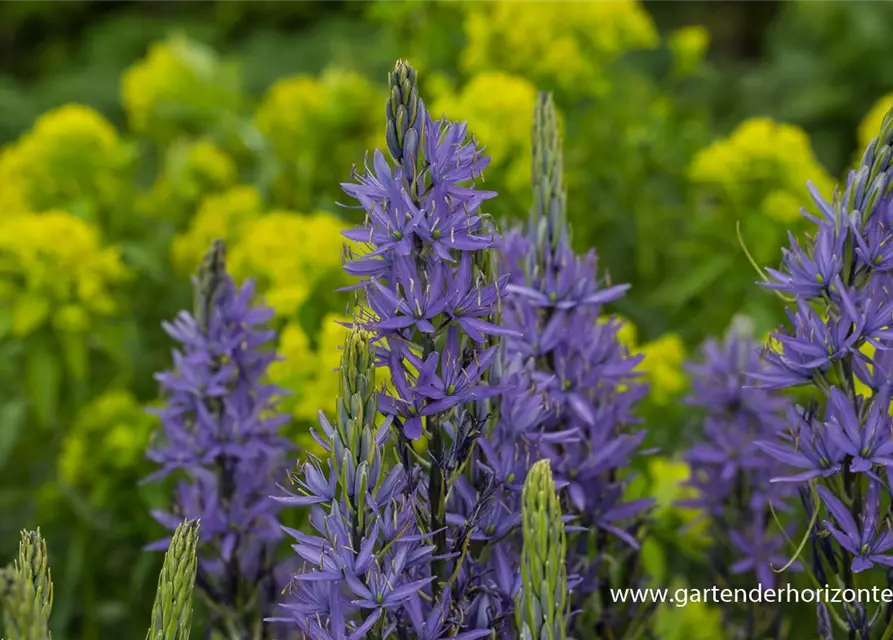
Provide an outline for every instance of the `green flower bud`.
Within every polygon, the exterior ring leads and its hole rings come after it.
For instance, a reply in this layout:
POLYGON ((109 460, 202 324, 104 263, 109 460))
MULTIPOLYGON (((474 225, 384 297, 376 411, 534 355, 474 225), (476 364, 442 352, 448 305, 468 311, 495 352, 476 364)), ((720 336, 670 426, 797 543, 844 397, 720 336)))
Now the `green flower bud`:
POLYGON ((199 539, 200 520, 185 520, 175 530, 162 566, 152 612, 151 626, 146 640, 188 640, 191 629, 193 593, 197 568, 196 550, 199 539))
POLYGON ((559 129, 556 109, 551 94, 541 92, 534 112, 532 180, 534 193, 534 199, 530 215, 533 229, 545 222, 546 229, 539 229, 538 237, 541 253, 546 250, 545 243, 547 239, 553 249, 558 238, 566 228, 566 196, 563 173, 563 165, 562 140, 559 129))
POLYGON ((417 74, 414 68, 404 61, 397 60, 394 71, 389 74, 390 93, 386 105, 386 136, 389 152, 398 164, 404 164, 404 159, 408 156, 414 160, 417 153, 425 113, 424 106, 419 96, 417 74))
POLYGON ((566 636, 568 612, 567 575, 565 563, 566 547, 565 529, 558 498, 553 480, 549 461, 544 459, 534 464, 525 482, 522 494, 522 527, 523 545, 521 561, 522 587, 516 599, 516 623, 521 637, 531 640, 564 640, 566 636))
POLYGON ((22 531, 18 556, 13 566, 4 570, 0 582, 0 590, 3 596, 3 621, 7 640, 50 640, 51 636, 48 626, 53 600, 53 586, 50 573, 46 543, 38 531, 22 531))
POLYGON ((218 239, 213 241, 212 246, 206 254, 196 276, 193 280, 195 317, 203 331, 207 331, 211 309, 215 296, 227 279, 225 260, 226 256, 225 243, 218 239))

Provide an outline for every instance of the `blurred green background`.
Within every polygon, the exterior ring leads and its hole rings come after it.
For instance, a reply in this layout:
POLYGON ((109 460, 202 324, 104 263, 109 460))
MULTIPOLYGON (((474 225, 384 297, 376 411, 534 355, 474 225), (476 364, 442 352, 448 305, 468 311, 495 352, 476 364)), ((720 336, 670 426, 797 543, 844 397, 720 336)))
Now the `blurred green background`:
MULTIPOLYGON (((529 206, 530 122, 537 90, 553 91, 563 120, 571 220, 578 249, 595 246, 611 281, 633 283, 631 293, 612 310, 632 321, 624 339, 648 356, 644 368, 655 390, 643 412, 653 441, 662 448, 642 486, 668 506, 687 470, 673 461, 688 422, 677 406, 688 385, 680 364, 703 338, 721 333, 737 313, 748 314, 762 335, 783 318, 778 299, 761 291, 736 235, 736 225, 757 263, 775 265, 788 229, 798 233, 808 178, 827 195, 874 131, 893 96, 893 43, 884 27, 893 21, 893 4, 860 2, 581 2, 567 3, 353 2, 86 2, 0 3, 0 558, 12 557, 20 527, 40 525, 48 539, 57 591, 53 633, 58 640, 142 637, 161 558, 140 549, 163 534, 146 513, 168 501, 168 485, 135 486, 150 470, 142 454, 155 422, 143 409, 158 399, 152 372, 169 367, 171 345, 159 324, 190 304, 189 276, 212 237, 227 238, 235 277, 254 277, 277 314, 282 361, 272 377, 295 392, 285 406, 294 416, 290 434, 302 443, 317 410, 333 403, 342 329, 332 321, 344 312, 339 231, 358 220, 336 205, 342 183, 367 149, 383 145, 385 82, 396 57, 406 58, 418 69, 428 110, 468 122, 493 159, 486 182, 500 193, 490 209, 502 219, 521 219, 529 206)), ((718 638, 716 611, 692 607, 661 613, 661 638, 718 638)), ((647 551, 654 573, 667 572, 662 542, 677 544, 674 526, 692 515, 661 508, 667 524, 647 551)))

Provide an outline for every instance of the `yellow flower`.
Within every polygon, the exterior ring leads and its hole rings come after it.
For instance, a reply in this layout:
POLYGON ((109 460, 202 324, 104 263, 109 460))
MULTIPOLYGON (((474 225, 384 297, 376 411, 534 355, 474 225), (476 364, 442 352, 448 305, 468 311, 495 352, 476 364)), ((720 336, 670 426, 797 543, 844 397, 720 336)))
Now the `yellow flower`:
POLYGON ((658 41, 657 31, 649 15, 640 3, 629 1, 561 2, 503 2, 467 3, 466 29, 467 45, 460 62, 466 71, 502 70, 552 82, 565 91, 596 95, 609 89, 605 75, 605 66, 626 51, 654 47, 658 41))
POLYGON ((324 212, 306 215, 285 211, 273 211, 245 224, 230 253, 229 264, 234 278, 255 278, 268 303, 282 316, 293 316, 308 298, 317 282, 334 271, 340 271, 342 238, 340 234, 347 225, 332 215, 324 212))
POLYGON ((82 219, 62 211, 51 211, 43 214, 23 215, 8 219, 0 218, 0 305, 10 305, 13 310, 13 332, 20 337, 31 333, 49 319, 53 309, 59 309, 55 321, 68 328, 84 327, 85 315, 110 315, 115 313, 116 307, 112 292, 114 286, 124 281, 128 275, 117 248, 103 246, 97 229, 82 219))
POLYGON ((676 71, 683 75, 689 74, 696 70, 704 58, 710 43, 710 35, 708 30, 702 26, 696 25, 681 28, 673 32, 668 39, 668 45, 673 57, 676 71))
MULTIPOLYGON (((65 437, 57 462, 58 475, 68 485, 92 489, 96 492, 116 491, 115 474, 132 470, 141 462, 153 427, 153 419, 127 390, 111 390, 99 396, 83 407, 65 437)), ((94 501, 102 503, 98 495, 93 494, 94 501)))
POLYGON ((217 120, 220 114, 237 109, 241 100, 240 78, 236 67, 221 62, 213 50, 183 36, 177 36, 151 45, 146 56, 127 70, 122 79, 122 100, 132 131, 164 139, 182 130, 204 129, 217 120))
POLYGON ((666 404, 685 387, 686 377, 683 368, 686 353, 684 344, 677 334, 668 333, 640 347, 638 351, 645 356, 638 368, 644 372, 651 385, 651 398, 658 404, 666 404))
POLYGON ((796 126, 778 123, 766 118, 753 118, 741 123, 730 136, 715 142, 697 154, 688 170, 688 175, 694 182, 717 187, 737 209, 753 209, 780 222, 789 223, 800 219, 799 208, 804 206, 808 207, 811 201, 806 182, 812 181, 823 195, 830 196, 834 182, 815 157, 807 134, 796 126))
MULTIPOLYGON (((335 401, 340 391, 338 370, 340 366, 343 345, 350 330, 341 323, 350 322, 348 317, 338 314, 327 314, 323 319, 313 348, 307 335, 297 323, 289 322, 281 332, 278 351, 283 359, 273 364, 270 369, 271 380, 294 393, 286 401, 287 410, 300 420, 315 423, 320 410, 330 415, 335 406, 335 401)), ((391 382, 387 368, 381 367, 376 370, 376 386, 387 388, 391 382)))
POLYGON ((280 333, 278 351, 281 359, 271 364, 269 371, 270 379, 276 384, 293 393, 283 399, 283 408, 297 417, 312 421, 316 412, 309 416, 301 414, 297 407, 304 402, 302 396, 307 393, 306 384, 316 367, 315 356, 309 338, 298 322, 294 321, 287 323, 280 333))
POLYGON ((275 202, 311 207, 343 177, 344 168, 360 162, 366 149, 384 146, 384 127, 380 124, 384 100, 379 88, 362 75, 338 69, 328 69, 319 78, 301 75, 282 79, 272 85, 258 107, 254 117, 255 127, 270 140, 280 165, 280 172, 275 185, 275 202))
POLYGON ((872 139, 878 136, 884 118, 893 106, 893 93, 890 93, 878 100, 866 115, 861 122, 858 129, 858 139, 859 149, 858 154, 860 158, 863 149, 870 143, 872 139))
POLYGON ((93 216, 96 207, 117 206, 130 178, 129 169, 133 157, 131 147, 122 141, 114 127, 99 113, 85 105, 69 104, 47 112, 38 118, 32 129, 0 152, 0 201, 4 206, 3 216, 10 212, 39 211, 57 208, 76 208, 83 213, 93 216))
POLYGON ((617 338, 620 343, 632 352, 634 351, 637 343, 637 328, 632 322, 619 315, 615 315, 616 319, 622 323, 617 333, 617 338))
POLYGON ((243 185, 234 187, 220 194, 210 195, 204 199, 188 230, 184 233, 175 237, 171 245, 172 260, 177 272, 183 275, 193 273, 200 263, 212 241, 216 239, 224 239, 229 246, 234 239, 240 236, 246 224, 260 216, 263 206, 261 196, 255 188, 243 185))
POLYGON ((164 164, 151 194, 150 203, 154 210, 146 212, 150 215, 162 217, 171 214, 170 208, 176 208, 177 203, 194 204, 201 198, 230 186, 237 180, 238 170, 232 157, 215 144, 207 140, 200 139, 193 141, 179 141, 171 145, 166 151, 164 164))
POLYGON ((469 133, 485 145, 493 168, 504 168, 507 172, 506 185, 511 192, 529 191, 531 155, 531 125, 537 93, 536 87, 524 78, 500 72, 484 72, 473 77, 457 95, 446 95, 435 101, 431 114, 444 114, 451 120, 468 121, 469 133))

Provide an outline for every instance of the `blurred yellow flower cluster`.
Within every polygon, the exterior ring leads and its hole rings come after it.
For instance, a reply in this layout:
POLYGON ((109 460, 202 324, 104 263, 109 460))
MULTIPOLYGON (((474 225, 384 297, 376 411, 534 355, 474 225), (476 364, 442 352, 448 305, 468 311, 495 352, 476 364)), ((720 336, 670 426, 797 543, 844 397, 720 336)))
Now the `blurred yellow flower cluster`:
POLYGON ((82 219, 63 211, 50 211, 39 215, 32 214, 0 219, 0 306, 9 305, 12 310, 12 333, 17 336, 28 335, 49 320, 59 329, 67 331, 84 331, 89 325, 91 315, 109 315, 116 311, 112 290, 114 286, 124 281, 128 275, 117 249, 102 246, 98 229, 82 219))
POLYGON ((100 114, 88 107, 72 104, 47 112, 38 118, 32 129, 25 133, 16 141, 4 147, 0 155, 0 203, 3 217, 30 211, 43 211, 56 208, 70 210, 89 217, 96 215, 96 208, 115 206, 130 182, 129 170, 133 157, 132 148, 122 140, 113 126, 100 114))
POLYGON ((726 196, 736 212, 742 215, 754 209, 779 222, 790 224, 801 220, 800 209, 811 203, 806 181, 812 181, 825 197, 829 198, 834 182, 815 157, 807 133, 795 126, 776 122, 766 118, 755 118, 744 121, 728 137, 717 141, 697 154, 688 170, 690 178, 696 182, 716 187, 726 196))
POLYGON ((307 300, 319 282, 335 272, 340 274, 342 238, 341 233, 348 225, 330 213, 322 212, 306 215, 283 210, 265 211, 261 196, 253 187, 241 185, 205 199, 187 231, 173 239, 171 250, 173 262, 178 272, 184 276, 194 272, 211 242, 218 238, 226 241, 229 248, 228 265, 236 279, 253 278, 258 282, 259 290, 279 316, 294 316, 307 300))
POLYGON ((324 317, 315 348, 301 326, 294 322, 287 323, 281 334, 279 352, 283 359, 271 366, 270 377, 276 384, 295 392, 285 402, 286 409, 299 420, 315 422, 320 409, 330 415, 335 405, 335 399, 339 391, 339 375, 337 371, 341 358, 341 348, 349 331, 339 322, 350 322, 347 317, 330 313, 324 317))
POLYGON ((505 189, 512 192, 525 194, 529 191, 531 156, 531 120, 536 100, 537 90, 531 82, 522 77, 494 71, 476 74, 458 93, 444 95, 435 100, 430 111, 435 118, 448 113, 451 120, 468 121, 469 132, 486 147, 487 153, 492 158, 490 167, 503 169, 505 178, 505 189))
POLYGON ((604 66, 626 51, 654 47, 658 42, 658 33, 648 13, 640 3, 630 0, 581 2, 509 2, 467 3, 466 30, 467 44, 461 62, 466 71, 474 73, 486 70, 499 69, 549 81, 567 93, 598 95, 610 88, 604 73, 604 66))
POLYGON ((636 351, 645 357, 637 369, 644 373, 647 380, 651 386, 649 398, 658 405, 670 403, 685 387, 688 379, 683 368, 686 355, 685 345, 677 334, 667 333, 652 341, 640 346, 636 351))
MULTIPOLYGON (((270 378, 274 383, 293 392, 291 396, 285 397, 283 408, 300 421, 317 423, 319 410, 331 418, 340 389, 340 367, 343 345, 350 330, 342 324, 351 322, 349 317, 339 314, 327 314, 323 319, 314 346, 301 326, 295 322, 289 322, 280 333, 279 355, 283 358, 270 367, 270 378)), ((390 376, 387 367, 378 367, 376 371, 376 387, 390 389, 390 376)), ((302 428, 299 435, 301 445, 311 449, 315 446, 308 432, 302 428)))
POLYGON ((710 43, 710 33, 704 26, 694 25, 681 28, 671 33, 667 40, 668 46, 673 56, 675 71, 681 75, 686 75, 695 71, 704 59, 710 43))
POLYGON ((332 191, 332 176, 348 177, 349 167, 362 162, 364 150, 384 146, 384 128, 381 123, 384 95, 380 88, 358 73, 331 68, 318 77, 302 75, 282 79, 272 85, 258 107, 253 118, 255 126, 272 144, 280 169, 275 188, 275 202, 289 206, 310 207, 320 191, 332 191))
POLYGON ((122 473, 132 474, 134 469, 143 458, 148 440, 154 427, 154 420, 127 390, 110 390, 99 396, 82 408, 80 413, 67 433, 57 460, 57 469, 60 479, 70 486, 88 490, 92 502, 98 505, 105 503, 108 492, 120 491, 114 479, 122 473))
POLYGON ((122 79, 122 100, 132 131, 165 141, 172 136, 202 130, 238 108, 242 100, 240 75, 236 66, 222 62, 212 49, 183 36, 176 36, 151 45, 146 56, 127 70, 122 79))
POLYGON ((877 101, 863 119, 860 124, 858 130, 858 148, 861 150, 867 147, 871 140, 877 136, 880 130, 884 118, 893 106, 893 92, 884 96, 877 101))
POLYGON ((194 214, 194 208, 204 197, 220 192, 237 181, 238 169, 234 160, 227 152, 207 139, 187 140, 183 139, 173 143, 166 149, 164 160, 153 188, 141 204, 141 210, 147 215, 154 217, 172 218, 179 222, 180 216, 194 214))
POLYGON ((329 213, 305 215, 284 211, 272 211, 244 226, 241 235, 230 253, 229 265, 234 278, 254 278, 259 284, 267 301, 280 316, 291 316, 296 314, 309 297, 317 283, 333 272, 340 272, 343 222, 329 213))
POLYGON ((245 225, 259 216, 264 206, 259 192, 253 186, 239 185, 218 194, 210 195, 204 199, 193 217, 187 230, 173 239, 171 247, 172 260, 176 270, 182 277, 195 271, 212 241, 216 239, 223 239, 229 247, 242 235, 245 225))
POLYGON ((665 334, 654 340, 641 345, 638 342, 638 331, 634 324, 621 316, 615 315, 622 323, 617 335, 618 341, 633 355, 642 355, 643 359, 637 368, 651 387, 649 398, 659 405, 669 403, 686 387, 687 377, 683 367, 686 356, 685 346, 679 335, 672 333, 665 334))

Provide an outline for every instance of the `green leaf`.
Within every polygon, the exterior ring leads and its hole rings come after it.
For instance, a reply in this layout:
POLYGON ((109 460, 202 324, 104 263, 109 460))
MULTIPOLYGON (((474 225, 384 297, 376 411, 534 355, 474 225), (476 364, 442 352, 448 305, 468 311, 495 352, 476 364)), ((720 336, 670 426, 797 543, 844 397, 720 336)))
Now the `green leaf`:
POLYGON ((12 313, 12 334, 17 337, 23 337, 32 333, 44 323, 49 315, 50 307, 49 300, 41 296, 30 294, 25 294, 15 300, 12 313))
POLYGON ((65 332, 58 335, 61 347, 62 355, 69 372, 78 381, 83 381, 87 378, 88 368, 88 348, 85 336, 75 333, 65 332))
POLYGON ((4 404, 0 409, 0 468, 2 468, 17 442, 24 423, 24 419, 26 415, 27 403, 24 399, 19 398, 4 404))
POLYGON ((35 341, 28 349, 26 360, 26 370, 25 375, 29 398, 41 423, 45 426, 49 425, 55 420, 58 408, 62 374, 60 363, 52 349, 43 341, 35 341))

